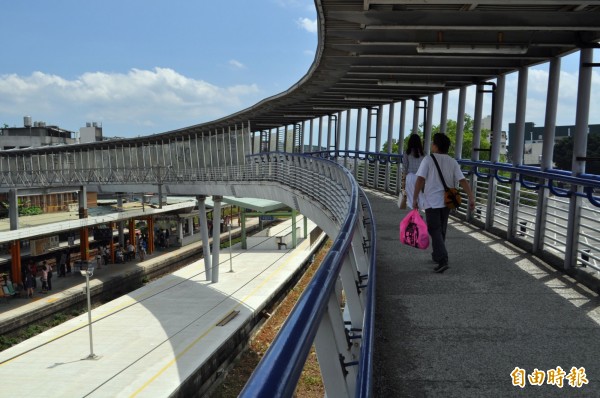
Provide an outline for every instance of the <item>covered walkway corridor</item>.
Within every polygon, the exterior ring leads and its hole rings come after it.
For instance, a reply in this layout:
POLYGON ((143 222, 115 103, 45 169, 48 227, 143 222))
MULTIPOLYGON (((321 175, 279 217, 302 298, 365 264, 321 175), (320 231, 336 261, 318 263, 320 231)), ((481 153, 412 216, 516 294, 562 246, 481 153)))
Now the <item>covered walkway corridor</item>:
POLYGON ((398 235, 399 223, 407 210, 398 210, 394 196, 370 191, 369 196, 377 225, 378 243, 377 295, 374 361, 374 397, 506 397, 524 393, 526 397, 577 396, 598 396, 600 392, 599 361, 600 352, 600 300, 597 294, 528 253, 485 231, 452 218, 449 224, 447 240, 450 268, 442 274, 434 273, 429 250, 420 250, 399 244, 398 235))

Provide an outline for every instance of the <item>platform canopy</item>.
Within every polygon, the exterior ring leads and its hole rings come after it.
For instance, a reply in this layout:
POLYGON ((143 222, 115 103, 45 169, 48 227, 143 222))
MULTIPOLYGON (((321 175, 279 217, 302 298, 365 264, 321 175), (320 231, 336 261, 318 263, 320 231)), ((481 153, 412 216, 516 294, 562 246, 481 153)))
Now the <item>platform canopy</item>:
MULTIPOLYGON (((283 203, 271 200, 266 199, 248 198, 239 198, 235 197, 225 196, 223 198, 223 202, 228 204, 237 206, 253 210, 257 212, 262 212, 264 213, 281 209, 289 207, 283 203)), ((207 200, 208 203, 208 197, 207 200)))

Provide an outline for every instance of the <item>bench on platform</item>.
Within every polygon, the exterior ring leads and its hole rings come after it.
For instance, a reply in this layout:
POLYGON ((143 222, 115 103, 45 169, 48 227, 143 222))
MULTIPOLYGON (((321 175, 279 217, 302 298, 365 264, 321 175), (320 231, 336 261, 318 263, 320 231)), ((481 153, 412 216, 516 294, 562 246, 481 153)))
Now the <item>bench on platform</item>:
MULTIPOLYGON (((285 247, 287 249, 289 244, 293 244, 293 232, 291 231, 286 234, 278 235, 275 236, 275 240, 277 244, 278 250, 281 250, 282 247, 285 247)), ((296 231, 298 237, 299 235, 300 229, 296 227, 296 231)))

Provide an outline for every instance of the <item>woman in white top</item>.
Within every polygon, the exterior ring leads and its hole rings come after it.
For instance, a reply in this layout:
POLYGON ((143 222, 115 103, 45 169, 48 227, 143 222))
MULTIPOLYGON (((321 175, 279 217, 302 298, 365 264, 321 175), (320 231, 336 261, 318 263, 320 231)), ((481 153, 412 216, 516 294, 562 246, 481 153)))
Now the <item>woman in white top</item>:
MULTIPOLYGON (((406 150, 402 159, 403 167, 403 173, 404 189, 403 193, 406 197, 407 207, 413 209, 413 196, 416 179, 416 173, 424 157, 424 152, 420 136, 417 134, 411 134, 406 146, 406 150)), ((423 208, 422 197, 419 203, 419 208, 423 208)))

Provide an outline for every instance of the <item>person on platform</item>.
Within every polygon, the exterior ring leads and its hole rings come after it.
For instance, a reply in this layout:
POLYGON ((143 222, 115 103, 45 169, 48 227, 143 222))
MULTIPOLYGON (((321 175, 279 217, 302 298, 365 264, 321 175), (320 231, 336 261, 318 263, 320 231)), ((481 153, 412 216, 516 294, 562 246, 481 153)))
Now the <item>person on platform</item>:
POLYGON ((52 266, 47 264, 46 266, 47 268, 47 290, 50 291, 52 290, 52 281, 53 273, 52 266))
POLYGON ((135 247, 128 239, 127 244, 127 256, 126 261, 136 260, 135 259, 135 247))
POLYGON ((138 239, 138 250, 140 261, 144 261, 146 252, 146 246, 144 237, 140 236, 138 239))
POLYGON ((45 294, 46 294, 48 289, 47 282, 48 273, 46 265, 46 261, 43 261, 41 268, 41 274, 40 279, 41 285, 41 289, 40 293, 45 294))
POLYGON ((123 253, 123 250, 119 247, 115 253, 116 258, 116 262, 119 263, 124 263, 125 261, 123 253))
POLYGON ((32 299, 34 295, 35 281, 35 276, 33 273, 33 265, 34 264, 30 263, 27 268, 26 276, 24 282, 28 297, 32 299))

